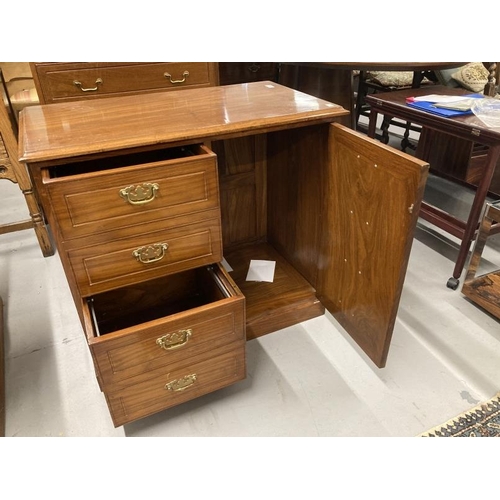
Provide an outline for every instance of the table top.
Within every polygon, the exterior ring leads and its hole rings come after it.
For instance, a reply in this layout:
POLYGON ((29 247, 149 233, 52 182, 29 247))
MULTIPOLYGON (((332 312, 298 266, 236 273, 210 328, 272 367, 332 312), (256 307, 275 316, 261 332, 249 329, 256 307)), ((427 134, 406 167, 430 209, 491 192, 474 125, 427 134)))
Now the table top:
POLYGON ((474 93, 466 89, 435 85, 414 89, 407 89, 399 91, 371 94, 366 96, 366 102, 377 112, 397 117, 430 128, 484 144, 500 144, 500 128, 489 128, 473 114, 451 117, 445 117, 433 114, 407 105, 406 101, 407 97, 414 97, 432 94, 460 96, 474 93))
POLYGON ((286 62, 280 63, 298 66, 322 68, 327 69, 362 70, 371 71, 413 71, 440 70, 456 68, 468 64, 465 62, 368 62, 286 62))
POLYGON ((254 133, 260 133, 300 126, 331 122, 349 112, 340 106, 272 82, 268 81, 233 85, 173 91, 167 91, 121 97, 113 97, 27 107, 20 113, 19 134, 19 154, 21 161, 39 162, 161 144, 184 144, 213 139, 219 139, 254 133))

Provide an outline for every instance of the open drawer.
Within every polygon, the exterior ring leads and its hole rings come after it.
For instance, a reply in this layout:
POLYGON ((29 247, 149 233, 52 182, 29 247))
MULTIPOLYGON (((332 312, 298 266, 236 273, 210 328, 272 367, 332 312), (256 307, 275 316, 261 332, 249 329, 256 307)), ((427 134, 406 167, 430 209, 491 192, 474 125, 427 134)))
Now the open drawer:
MULTIPOLYGON (((94 236, 111 231, 116 231, 133 226, 140 226, 149 222, 165 219, 173 219, 219 208, 219 196, 216 155, 203 145, 192 145, 184 147, 170 148, 64 164, 45 168, 41 172, 43 182, 50 196, 52 209, 55 215, 63 240, 94 236)), ((112 235, 105 238, 113 238, 118 235, 112 235)))
POLYGON ((245 298, 221 265, 216 265, 192 269, 184 272, 93 296, 83 301, 85 329, 89 346, 93 357, 97 374, 102 390, 115 392, 153 377, 155 370, 173 367, 189 367, 193 359, 210 359, 213 351, 221 347, 230 347, 245 341, 245 298))
POLYGON ((83 305, 86 335, 96 366, 103 390, 119 388, 129 384, 131 380, 161 366, 180 361, 189 364, 190 357, 245 338, 244 311, 244 296, 221 266, 216 264, 149 281, 93 296, 83 301, 83 305))
POLYGON ((154 407, 164 409, 179 399, 178 392, 199 396, 197 386, 202 385, 204 393, 223 387, 245 377, 245 298, 224 269, 217 265, 200 268, 93 296, 83 301, 85 329, 101 389, 116 403, 125 392, 141 399, 136 393, 137 387, 150 387, 155 395, 154 407), (185 375, 172 377, 172 373, 190 375, 194 365, 203 364, 203 373, 210 372, 210 364, 219 365, 221 352, 237 355, 237 372, 232 371, 230 376, 223 369, 219 377, 211 374, 209 378, 198 376, 187 385, 192 387, 175 390, 164 387, 185 375))

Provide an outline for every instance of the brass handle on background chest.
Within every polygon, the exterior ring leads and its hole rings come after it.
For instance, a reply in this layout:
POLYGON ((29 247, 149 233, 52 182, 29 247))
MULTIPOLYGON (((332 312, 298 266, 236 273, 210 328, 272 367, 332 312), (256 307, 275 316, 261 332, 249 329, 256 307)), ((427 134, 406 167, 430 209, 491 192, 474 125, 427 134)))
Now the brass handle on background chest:
POLYGON ((97 91, 99 87, 99 85, 103 84, 103 80, 100 78, 99 78, 95 81, 95 85, 97 86, 90 88, 84 88, 83 89, 82 84, 80 81, 74 80, 73 83, 76 86, 83 92, 90 92, 97 91))
POLYGON ((175 84, 177 84, 184 83, 189 75, 189 71, 185 70, 182 75, 183 77, 183 78, 179 80, 174 80, 172 79, 172 75, 168 73, 169 72, 164 73, 164 76, 169 79, 170 83, 175 84))
POLYGON ((168 243, 156 243, 158 244, 149 245, 141 247, 133 251, 132 254, 136 259, 138 261, 145 264, 153 263, 158 261, 164 258, 166 250, 168 249, 168 243))
POLYGON ((173 350, 184 346, 192 335, 192 329, 185 329, 173 333, 164 335, 156 340, 156 344, 160 346, 162 349, 169 350, 173 350))
POLYGON ((197 379, 197 374, 191 374, 175 380, 165 385, 165 389, 176 392, 184 390, 193 385, 197 379))
POLYGON ((155 199, 156 195, 159 190, 159 185, 156 183, 145 183, 136 186, 132 185, 122 189, 119 191, 119 195, 124 199, 131 205, 143 205, 149 203, 155 199))

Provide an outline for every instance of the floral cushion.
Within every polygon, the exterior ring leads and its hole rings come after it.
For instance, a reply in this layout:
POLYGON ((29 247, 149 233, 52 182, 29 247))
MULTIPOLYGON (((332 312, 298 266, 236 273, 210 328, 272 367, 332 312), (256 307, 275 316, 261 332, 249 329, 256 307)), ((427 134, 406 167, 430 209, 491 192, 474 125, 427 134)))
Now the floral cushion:
POLYGON ((411 86, 413 81, 413 71, 371 71, 367 73, 367 78, 374 81, 379 84, 386 87, 398 87, 411 86))
POLYGON ((474 92, 483 92, 485 86, 488 82, 489 73, 482 62, 471 62, 459 68, 451 77, 463 87, 474 92))

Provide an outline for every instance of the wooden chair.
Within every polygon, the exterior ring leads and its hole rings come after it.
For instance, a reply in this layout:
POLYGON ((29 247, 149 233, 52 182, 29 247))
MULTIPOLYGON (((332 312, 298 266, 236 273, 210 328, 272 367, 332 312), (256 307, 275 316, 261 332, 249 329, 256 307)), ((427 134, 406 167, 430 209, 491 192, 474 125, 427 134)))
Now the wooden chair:
MULTIPOLYGON (((360 130, 359 123, 359 119, 362 115, 369 118, 370 108, 365 99, 367 94, 382 92, 387 92, 409 88, 419 88, 425 81, 425 84, 434 84, 434 77, 431 71, 390 71, 378 72, 384 75, 394 75, 393 81, 389 78, 377 79, 376 73, 365 71, 359 71, 358 84, 356 96, 355 119, 356 129, 360 130)), ((409 142, 409 135, 411 130, 420 132, 420 127, 416 127, 410 123, 397 120, 384 116, 381 126, 382 135, 381 140, 383 143, 387 144, 389 140, 389 134, 388 130, 391 125, 404 129, 404 134, 401 143, 401 148, 404 152, 408 147, 415 149, 414 145, 409 142)))
POLYGON ((17 150, 18 145, 17 136, 17 125, 13 109, 12 109, 2 73, 0 68, 0 90, 3 98, 0 104, 0 180, 5 179, 18 184, 25 198, 31 219, 10 223, 0 224, 0 235, 30 228, 34 228, 44 258, 54 254, 54 250, 43 215, 26 168, 18 161, 17 150))
POLYGON ((493 97, 497 95, 500 91, 499 87, 500 71, 500 64, 497 62, 489 62, 487 63, 483 63, 487 68, 489 73, 488 82, 485 87, 484 92, 485 95, 493 97))

